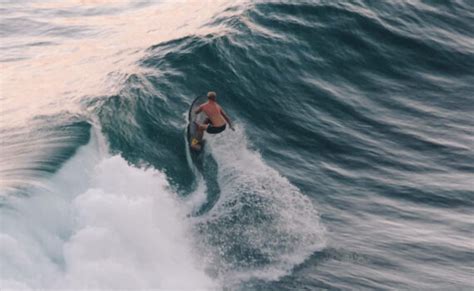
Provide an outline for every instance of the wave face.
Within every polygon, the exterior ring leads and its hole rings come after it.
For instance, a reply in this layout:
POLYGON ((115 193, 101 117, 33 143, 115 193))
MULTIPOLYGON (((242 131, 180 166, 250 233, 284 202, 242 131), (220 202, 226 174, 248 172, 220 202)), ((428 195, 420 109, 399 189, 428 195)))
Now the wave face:
POLYGON ((10 1, 1 8, 2 66, 0 185, 0 287, 5 288, 114 288, 278 290, 323 289, 471 289, 474 255, 472 247, 474 159, 473 41, 472 22, 474 11, 467 1, 428 2, 343 2, 295 1, 138 2, 102 3, 92 2, 42 3, 33 1, 20 5, 10 1), (209 137, 201 162, 191 164, 185 141, 186 115, 193 98, 210 90, 217 91, 219 101, 235 122, 236 130, 209 137))

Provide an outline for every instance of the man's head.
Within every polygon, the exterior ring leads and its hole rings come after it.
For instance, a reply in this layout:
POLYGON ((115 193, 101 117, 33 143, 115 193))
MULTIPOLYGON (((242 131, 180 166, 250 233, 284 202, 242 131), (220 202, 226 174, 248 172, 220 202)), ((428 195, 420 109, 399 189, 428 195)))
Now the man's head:
POLYGON ((211 91, 207 93, 207 96, 209 100, 216 101, 216 93, 213 91, 211 91))

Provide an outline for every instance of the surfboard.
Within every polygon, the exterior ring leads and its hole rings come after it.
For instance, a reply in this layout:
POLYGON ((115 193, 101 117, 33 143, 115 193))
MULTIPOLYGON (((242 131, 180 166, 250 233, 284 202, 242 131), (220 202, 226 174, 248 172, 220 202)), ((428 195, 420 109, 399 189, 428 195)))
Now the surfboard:
POLYGON ((196 122, 200 124, 204 123, 206 117, 204 113, 195 114, 195 112, 199 106, 207 102, 207 96, 198 96, 192 103, 189 110, 188 116, 187 139, 188 145, 191 151, 197 153, 201 152, 204 146, 205 141, 204 141, 202 136, 199 136, 197 125, 194 123, 196 122))

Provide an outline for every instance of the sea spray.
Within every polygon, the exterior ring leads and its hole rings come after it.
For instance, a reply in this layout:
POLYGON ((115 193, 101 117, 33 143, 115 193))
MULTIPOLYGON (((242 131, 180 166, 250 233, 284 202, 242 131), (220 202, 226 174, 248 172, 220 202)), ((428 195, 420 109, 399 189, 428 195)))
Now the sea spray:
POLYGON ((212 156, 218 163, 218 180, 221 191, 219 200, 213 208, 201 218, 199 226, 203 234, 205 243, 214 255, 215 273, 228 286, 253 278, 268 280, 275 280, 286 274, 296 265, 302 262, 314 252, 325 246, 324 227, 320 224, 318 211, 315 205, 282 175, 266 164, 258 153, 250 149, 243 128, 238 126, 235 132, 228 131, 217 136, 206 136, 212 156))

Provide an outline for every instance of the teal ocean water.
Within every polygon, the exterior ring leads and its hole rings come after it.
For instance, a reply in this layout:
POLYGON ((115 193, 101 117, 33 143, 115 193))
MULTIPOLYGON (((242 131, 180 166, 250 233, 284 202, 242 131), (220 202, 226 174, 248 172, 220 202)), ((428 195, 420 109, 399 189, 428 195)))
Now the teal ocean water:
POLYGON ((467 290, 474 289, 474 4, 469 0, 421 1, 87 1, 1 1, 0 40, 0 144, 0 289, 145 289, 188 290, 467 290), (211 90, 218 92, 218 100, 235 123, 236 130, 209 137, 201 161, 192 163, 186 144, 187 111, 194 98, 211 90))

